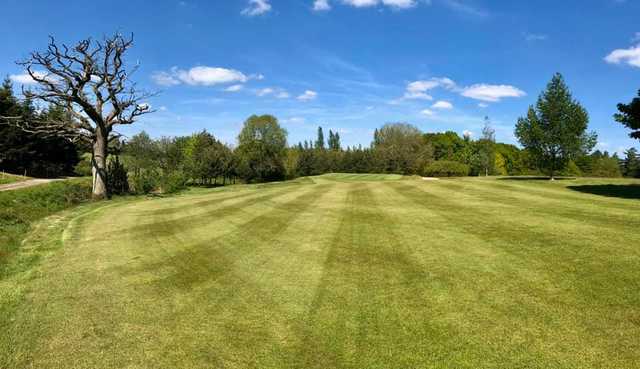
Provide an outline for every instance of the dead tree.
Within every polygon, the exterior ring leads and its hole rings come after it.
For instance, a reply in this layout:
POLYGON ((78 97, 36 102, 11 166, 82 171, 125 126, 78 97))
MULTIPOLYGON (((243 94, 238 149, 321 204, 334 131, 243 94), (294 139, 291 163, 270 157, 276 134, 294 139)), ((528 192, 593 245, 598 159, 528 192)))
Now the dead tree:
POLYGON ((64 44, 57 44, 51 36, 47 49, 42 52, 32 52, 26 60, 18 62, 38 85, 37 89, 24 92, 26 97, 62 107, 68 112, 68 117, 60 121, 27 121, 20 119, 8 119, 25 131, 39 134, 61 136, 73 141, 80 141, 90 145, 92 151, 93 199, 102 199, 108 197, 108 190, 106 184, 108 147, 109 141, 118 137, 114 130, 114 126, 131 124, 140 116, 151 112, 149 105, 143 101, 153 94, 140 92, 130 78, 137 69, 137 65, 127 71, 124 60, 124 54, 133 44, 133 36, 127 38, 117 34, 98 41, 85 39, 70 47, 64 44))

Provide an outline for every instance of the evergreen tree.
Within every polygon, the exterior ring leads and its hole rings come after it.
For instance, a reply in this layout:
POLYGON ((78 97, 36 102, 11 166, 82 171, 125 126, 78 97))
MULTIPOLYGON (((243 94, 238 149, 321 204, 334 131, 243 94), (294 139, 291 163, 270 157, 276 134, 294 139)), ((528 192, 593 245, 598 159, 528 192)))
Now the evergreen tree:
POLYGON ((331 129, 329 132, 329 137, 328 146, 330 150, 335 151, 340 151, 341 149, 340 137, 338 132, 334 133, 331 129))
POLYGON ((521 144, 526 148, 536 161, 539 167, 547 173, 552 180, 558 172, 565 168, 570 160, 588 152, 595 146, 597 138, 596 134, 587 132, 589 118, 586 111, 572 96, 561 74, 556 74, 548 85, 546 90, 541 94, 535 107, 531 105, 526 117, 519 118, 516 128, 515 133, 521 144))
POLYGON ((323 131, 322 126, 318 127, 317 135, 317 139, 315 145, 316 149, 323 150, 325 149, 325 143, 323 131))
MULTIPOLYGON (((74 168, 79 160, 76 145, 66 139, 50 135, 37 135, 23 130, 13 125, 0 123, 0 170, 37 177, 52 177, 74 174, 74 168)), ((50 120, 63 121, 70 118, 64 108, 53 106, 40 112, 36 111, 32 100, 27 96, 21 103, 13 94, 13 87, 11 82, 7 77, 0 87, 0 117, 20 117, 24 121, 50 120)))
POLYGON ((631 148, 625 152, 625 157, 622 161, 623 176, 627 177, 638 178, 640 177, 640 157, 636 148, 631 148))

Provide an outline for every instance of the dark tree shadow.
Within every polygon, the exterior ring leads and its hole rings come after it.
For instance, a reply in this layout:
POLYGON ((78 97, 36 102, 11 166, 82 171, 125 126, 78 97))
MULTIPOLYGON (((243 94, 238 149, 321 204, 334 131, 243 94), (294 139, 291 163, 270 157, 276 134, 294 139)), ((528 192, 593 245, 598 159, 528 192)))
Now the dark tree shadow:
POLYGON ((640 185, 633 184, 625 185, 617 185, 610 184, 606 185, 591 185, 569 186, 566 188, 576 191, 584 193, 610 197, 614 197, 628 199, 640 199, 640 185))
MULTIPOLYGON (((516 181, 550 181, 550 177, 540 176, 513 176, 511 177, 500 177, 499 180, 516 181)), ((557 177, 554 179, 560 181, 565 180, 574 180, 577 178, 573 177, 557 177)))

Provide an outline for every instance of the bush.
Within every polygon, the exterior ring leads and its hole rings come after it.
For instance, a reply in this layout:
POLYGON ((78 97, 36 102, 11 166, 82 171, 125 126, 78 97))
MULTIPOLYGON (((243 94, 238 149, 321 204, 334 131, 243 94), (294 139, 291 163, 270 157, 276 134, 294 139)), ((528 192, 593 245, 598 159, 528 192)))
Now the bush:
POLYGON ((162 184, 161 185, 161 191, 164 193, 174 193, 184 189, 187 185, 188 180, 186 176, 183 172, 179 172, 175 171, 177 172, 172 172, 165 174, 161 180, 162 184))
POLYGON ((74 171, 76 175, 81 176, 92 176, 92 167, 91 162, 92 156, 90 153, 86 153, 81 156, 81 159, 79 163, 75 166, 74 171))
POLYGON ((432 177, 461 177, 468 176, 470 172, 470 167, 467 165, 459 162, 453 161, 436 161, 429 165, 425 169, 425 175, 432 177))
POLYGON ((153 171, 145 171, 137 175, 132 176, 129 181, 130 188, 133 193, 138 194, 146 194, 150 193, 160 186, 158 186, 160 181, 159 176, 153 171))
POLYGON ((590 176, 594 177, 611 178, 618 178, 622 177, 622 175, 617 157, 602 157, 595 160, 592 165, 592 170, 590 176))
POLYGON ((128 193, 129 191, 128 177, 127 172, 124 166, 120 161, 118 156, 115 156, 115 159, 109 161, 107 171, 107 187, 110 194, 116 195, 120 195, 128 193))
POLYGON ((566 168, 562 171, 560 173, 561 176, 575 177, 579 177, 583 176, 582 170, 581 170, 573 160, 570 160, 566 168))

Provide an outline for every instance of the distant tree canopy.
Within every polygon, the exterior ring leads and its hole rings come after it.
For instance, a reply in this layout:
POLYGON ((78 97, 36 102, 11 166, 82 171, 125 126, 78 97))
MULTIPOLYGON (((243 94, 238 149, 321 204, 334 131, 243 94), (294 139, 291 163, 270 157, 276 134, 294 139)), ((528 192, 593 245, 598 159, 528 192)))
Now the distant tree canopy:
POLYGON ((390 123, 383 126, 375 131, 372 147, 378 157, 378 168, 379 172, 405 174, 415 174, 421 171, 426 163, 423 150, 428 150, 431 157, 431 148, 423 145, 422 133, 419 129, 412 125, 404 123, 390 123))
POLYGON ((556 74, 548 85, 546 90, 541 94, 535 107, 531 105, 526 117, 519 118, 516 127, 515 134, 519 141, 528 151, 534 159, 539 167, 543 170, 553 179, 555 175, 566 167, 570 160, 586 154, 594 148, 597 138, 596 134, 587 132, 589 119, 586 111, 572 96, 561 74, 556 74))
MULTIPOLYGON (((61 137, 39 135, 25 131, 13 125, 0 123, 0 170, 20 174, 37 177, 51 177, 72 175, 75 167, 79 160, 76 145, 61 137)), ((13 93, 13 87, 11 82, 7 77, 0 87, 0 117, 22 117, 26 120, 32 121, 45 120, 61 120, 66 119, 66 111, 62 108, 52 105, 38 113, 35 108, 31 99, 25 99, 20 103, 13 93)))
POLYGON ((285 152, 287 145, 287 132, 279 124, 277 118, 270 115, 266 115, 258 116, 254 115, 245 121, 244 126, 238 137, 238 174, 245 180, 249 182, 258 182, 280 180, 285 178, 285 170, 284 166, 285 152))
POLYGON ((633 138, 640 139, 640 89, 638 92, 638 97, 636 97, 628 104, 618 104, 619 113, 614 115, 615 120, 621 123, 626 127, 633 131, 629 134, 633 138))

